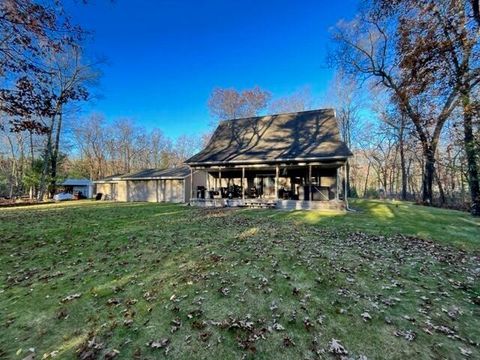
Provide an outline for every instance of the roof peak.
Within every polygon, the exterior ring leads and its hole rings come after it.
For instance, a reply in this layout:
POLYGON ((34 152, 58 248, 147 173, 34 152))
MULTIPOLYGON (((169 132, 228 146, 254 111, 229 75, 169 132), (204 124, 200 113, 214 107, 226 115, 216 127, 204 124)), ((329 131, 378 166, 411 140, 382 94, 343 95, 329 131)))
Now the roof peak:
POLYGON ((246 117, 228 119, 220 120, 220 122, 218 123, 230 122, 249 119, 258 119, 262 118, 279 116, 290 115, 295 115, 297 116, 303 114, 313 113, 318 112, 318 113, 323 112, 331 111, 333 116, 335 116, 336 112, 334 108, 319 108, 321 109, 316 109, 308 110, 293 112, 278 113, 262 115, 246 117))

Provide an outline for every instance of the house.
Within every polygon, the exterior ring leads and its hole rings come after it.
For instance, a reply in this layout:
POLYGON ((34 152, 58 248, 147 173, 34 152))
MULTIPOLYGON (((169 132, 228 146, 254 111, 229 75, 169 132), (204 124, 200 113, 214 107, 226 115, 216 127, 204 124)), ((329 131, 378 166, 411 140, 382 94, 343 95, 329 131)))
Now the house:
POLYGON ((59 185, 63 188, 65 192, 73 194, 73 195, 81 193, 84 197, 91 198, 93 195, 93 185, 92 181, 83 178, 81 179, 68 178, 59 185))
POLYGON ((338 124, 333 108, 316 110, 221 121, 214 133, 210 141, 204 149, 186 161, 190 168, 191 173, 202 172, 205 182, 196 188, 190 183, 191 204, 202 206, 228 206, 261 205, 298 209, 325 208, 345 208, 340 177, 342 171, 352 154, 346 144, 340 140, 338 124))
POLYGON ((191 182, 192 178, 196 181, 195 186, 202 182, 198 178, 200 174, 192 174, 188 166, 183 167, 168 169, 148 169, 133 173, 124 175, 115 175, 96 181, 95 180, 96 192, 103 194, 104 199, 123 201, 169 202, 178 203, 186 203, 190 202, 190 194, 191 182))
POLYGON ((342 188, 341 173, 352 153, 340 139, 337 121, 333 108, 317 110, 221 121, 207 146, 201 151, 186 161, 186 166, 172 169, 149 169, 126 175, 115 175, 95 182, 97 193, 105 194, 104 198, 121 201, 178 202, 207 207, 240 206, 265 206, 292 209, 345 208, 342 188))

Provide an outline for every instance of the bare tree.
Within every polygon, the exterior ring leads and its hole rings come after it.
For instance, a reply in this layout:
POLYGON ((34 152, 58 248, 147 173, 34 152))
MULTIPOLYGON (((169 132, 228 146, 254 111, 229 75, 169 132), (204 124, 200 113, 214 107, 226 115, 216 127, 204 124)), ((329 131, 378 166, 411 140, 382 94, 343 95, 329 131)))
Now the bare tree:
POLYGON ((313 109, 314 105, 314 102, 310 87, 303 87, 292 94, 272 100, 269 106, 269 113, 280 113, 297 112, 309 110, 313 109))
POLYGON ((348 73, 355 74, 363 80, 372 80, 376 86, 381 86, 388 91, 400 108, 413 124, 421 143, 424 160, 423 183, 423 203, 432 205, 433 197, 432 188, 435 170, 436 153, 442 129, 457 104, 459 87, 444 88, 439 92, 425 85, 432 79, 427 72, 413 76, 404 69, 405 64, 400 62, 404 59, 397 52, 400 41, 396 32, 396 28, 390 18, 384 19, 367 13, 363 13, 351 22, 340 22, 333 34, 333 38, 337 45, 337 49, 332 58, 336 65, 348 73))
POLYGON ((52 86, 52 92, 56 94, 56 105, 57 113, 52 117, 51 126, 48 133, 49 139, 53 134, 52 144, 49 155, 49 151, 48 140, 45 152, 45 157, 50 159, 50 189, 53 194, 56 186, 58 159, 59 161, 60 144, 62 133, 63 120, 65 115, 69 111, 72 103, 80 101, 85 101, 89 99, 89 93, 88 88, 96 83, 99 76, 99 72, 96 68, 99 62, 85 62, 82 58, 82 50, 77 44, 67 48, 59 55, 55 53, 54 60, 54 68, 52 86))
POLYGON ((218 88, 214 89, 208 101, 208 106, 211 114, 215 119, 214 126, 220 120, 233 119, 258 115, 260 112, 266 108, 271 97, 270 91, 262 90, 260 87, 256 86, 251 89, 248 89, 241 92, 232 88, 228 89, 218 88))
MULTIPOLYGON (((360 111, 363 105, 363 98, 358 90, 358 85, 354 77, 339 70, 335 75, 331 83, 327 94, 326 103, 327 107, 333 107, 336 111, 336 116, 338 123, 341 137, 350 149, 355 150, 359 143, 355 141, 359 130, 360 122, 360 111)), ((350 163, 355 161, 355 157, 347 163, 346 170, 347 193, 352 196, 350 169, 352 164, 350 163)))
POLYGON ((172 167, 179 167, 183 165, 185 160, 186 160, 200 150, 202 142, 201 138, 194 136, 184 135, 180 135, 176 140, 173 147, 171 152, 170 165, 172 167))
POLYGON ((423 92, 434 90, 444 96, 449 92, 457 92, 458 104, 463 114, 464 142, 468 173, 469 185, 471 196, 471 213, 480 217, 480 190, 477 152, 474 139, 474 120, 478 113, 473 94, 480 81, 480 24, 478 20, 478 1, 458 0, 441 0, 437 1, 427 0, 416 1, 404 0, 393 2, 382 0, 377 7, 381 15, 391 16, 392 11, 399 15, 401 20, 397 27, 400 34, 399 39, 399 48, 401 55, 401 67, 408 71, 408 75, 417 78, 412 84, 411 90, 423 92))

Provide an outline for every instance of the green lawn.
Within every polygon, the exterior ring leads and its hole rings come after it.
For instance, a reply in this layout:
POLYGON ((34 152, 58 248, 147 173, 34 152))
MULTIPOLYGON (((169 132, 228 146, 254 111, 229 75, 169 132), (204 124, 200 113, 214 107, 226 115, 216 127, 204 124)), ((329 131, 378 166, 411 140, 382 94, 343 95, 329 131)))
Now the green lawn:
POLYGON ((351 204, 358 212, 343 214, 332 212, 289 212, 270 210, 201 210, 180 205, 94 202, 85 201, 60 204, 0 210, 0 358, 23 359, 34 349, 37 358, 128 359, 186 358, 205 359, 322 359, 348 357, 355 359, 395 359, 480 358, 480 221, 464 213, 422 207, 410 204, 359 201, 351 204))

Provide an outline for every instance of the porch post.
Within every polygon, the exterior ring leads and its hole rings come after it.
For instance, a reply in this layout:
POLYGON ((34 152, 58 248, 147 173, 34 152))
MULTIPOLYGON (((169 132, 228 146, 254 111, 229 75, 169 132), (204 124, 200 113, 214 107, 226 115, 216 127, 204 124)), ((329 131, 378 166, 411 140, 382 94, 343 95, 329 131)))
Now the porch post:
POLYGON ((275 184, 275 199, 278 200, 279 184, 279 166, 277 163, 276 167, 276 171, 275 184))
POLYGON ((339 198, 339 173, 338 169, 339 169, 337 166, 336 171, 336 190, 335 199, 338 200, 339 198))
POLYGON ((193 185, 193 170, 190 166, 190 200, 194 198, 193 185))
POLYGON ((219 168, 219 184, 220 182, 219 188, 223 187, 222 186, 222 179, 221 168, 219 168))
POLYGON ((309 186, 309 200, 311 201, 313 200, 312 185, 311 181, 312 175, 312 165, 309 165, 309 180, 308 178, 309 186))
POLYGON ((244 185, 245 173, 245 167, 242 167, 242 177, 241 181, 242 195, 242 200, 244 200, 245 196, 245 190, 246 190, 244 185))
POLYGON ((158 195, 159 189, 159 181, 158 179, 155 181, 156 185, 156 201, 158 204, 159 200, 159 193, 158 195))

